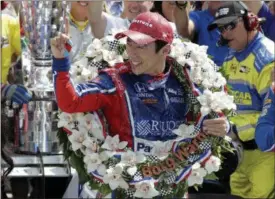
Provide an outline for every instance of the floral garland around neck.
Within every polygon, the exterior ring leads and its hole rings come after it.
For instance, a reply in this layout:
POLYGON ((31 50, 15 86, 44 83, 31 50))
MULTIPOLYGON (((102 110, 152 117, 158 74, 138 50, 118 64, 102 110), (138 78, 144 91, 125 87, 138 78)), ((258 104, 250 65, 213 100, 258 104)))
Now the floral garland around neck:
MULTIPOLYGON (((157 196, 182 198, 189 186, 197 186, 202 184, 203 179, 214 177, 213 173, 219 170, 222 160, 221 152, 232 151, 228 137, 222 138, 214 137, 204 133, 200 129, 204 117, 215 118, 226 115, 231 111, 236 109, 232 96, 228 95, 225 87, 226 81, 222 74, 217 72, 217 68, 213 61, 209 59, 206 53, 207 47, 185 42, 177 38, 173 42, 170 57, 174 59, 173 70, 185 90, 188 94, 186 98, 190 111, 195 119, 194 123, 183 124, 173 131, 177 135, 176 139, 163 142, 158 141, 153 143, 153 147, 149 156, 136 152, 127 147, 127 142, 120 140, 118 135, 112 137, 106 133, 104 124, 101 120, 98 112, 69 114, 60 111, 58 124, 59 130, 58 135, 60 142, 63 146, 64 155, 77 171, 80 177, 81 183, 89 182, 91 189, 96 190, 104 197, 123 198, 152 198, 157 196)), ((72 66, 71 76, 73 80, 78 83, 92 80, 97 74, 97 70, 123 62, 127 57, 125 45, 125 41, 117 40, 113 36, 120 30, 100 40, 95 39, 89 47, 85 58, 72 66)))

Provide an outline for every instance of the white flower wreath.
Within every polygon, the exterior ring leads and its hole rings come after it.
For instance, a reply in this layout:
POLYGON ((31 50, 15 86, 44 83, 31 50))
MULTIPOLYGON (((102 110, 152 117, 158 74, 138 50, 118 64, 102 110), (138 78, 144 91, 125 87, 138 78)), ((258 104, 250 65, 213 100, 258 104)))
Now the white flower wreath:
MULTIPOLYGON (((66 150, 70 150, 77 155, 82 158, 86 172, 92 176, 91 184, 96 184, 98 189, 106 195, 115 190, 121 190, 125 197, 151 198, 157 196, 170 196, 176 193, 179 189, 172 190, 170 184, 176 184, 176 187, 186 190, 188 186, 200 185, 207 174, 210 174, 219 170, 221 163, 219 155, 215 156, 211 149, 219 146, 212 146, 210 141, 201 141, 199 145, 201 152, 189 158, 182 164, 176 165, 172 157, 181 159, 182 151, 178 152, 186 139, 194 139, 200 132, 198 128, 203 117, 212 112, 219 114, 226 110, 235 110, 236 106, 233 101, 233 97, 227 94, 225 87, 226 81, 222 74, 217 71, 218 67, 214 63, 207 55, 207 47, 198 45, 188 42, 183 42, 179 39, 174 39, 170 56, 176 60, 178 64, 185 67, 185 74, 188 79, 192 81, 192 91, 196 93, 197 100, 200 104, 201 117, 196 125, 189 125, 183 124, 173 131, 178 136, 175 140, 171 140, 166 142, 154 142, 154 146, 152 150, 152 157, 147 156, 133 151, 127 147, 127 142, 123 141, 121 142, 118 135, 112 137, 106 134, 103 130, 104 129, 97 113, 85 113, 70 114, 62 112, 59 115, 58 127, 66 129, 68 135, 69 145, 65 146, 66 150), (144 176, 144 166, 153 165, 150 172, 155 175, 144 176), (161 165, 163 163, 167 164, 165 166, 161 165)), ((127 54, 125 50, 125 40, 121 41, 116 40, 114 36, 118 31, 113 31, 113 35, 104 38, 100 40, 95 39, 88 49, 86 57, 81 60, 72 66, 71 77, 74 81, 78 83, 92 80, 97 74, 98 67, 101 69, 103 61, 111 67, 127 58, 127 54)), ((219 139, 226 143, 227 139, 219 139)))

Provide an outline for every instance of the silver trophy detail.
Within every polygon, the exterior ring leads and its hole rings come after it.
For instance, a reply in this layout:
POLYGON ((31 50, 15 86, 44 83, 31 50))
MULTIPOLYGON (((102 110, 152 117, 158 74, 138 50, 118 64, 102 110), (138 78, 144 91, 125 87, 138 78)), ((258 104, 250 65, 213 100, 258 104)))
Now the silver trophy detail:
MULTIPOLYGON (((22 125, 19 125, 21 141, 20 144, 20 150, 27 151, 36 152, 39 147, 40 152, 49 153, 55 153, 59 151, 58 140, 56 136, 57 132, 57 117, 58 109, 55 100, 53 85, 51 66, 52 66, 52 57, 50 43, 50 39, 57 35, 59 32, 66 33, 67 16, 69 12, 69 4, 65 1, 22 1, 21 6, 21 13, 25 36, 22 40, 25 47, 22 53, 22 60, 23 80, 24 84, 33 94, 33 99, 29 103, 26 111, 27 117, 24 117, 24 113, 21 113, 21 117, 27 119, 27 128, 22 125)), ((19 124, 23 124, 22 120, 19 124)))

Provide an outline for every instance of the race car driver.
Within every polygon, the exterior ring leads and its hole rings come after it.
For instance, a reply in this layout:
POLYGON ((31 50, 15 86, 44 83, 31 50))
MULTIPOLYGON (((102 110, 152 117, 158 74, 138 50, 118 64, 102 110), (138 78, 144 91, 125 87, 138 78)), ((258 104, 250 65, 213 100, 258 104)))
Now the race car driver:
MULTIPOLYGON (((146 153, 150 153, 153 141, 164 141, 173 139, 175 136, 172 130, 178 128, 178 126, 186 121, 186 115, 188 111, 184 97, 185 92, 180 83, 176 78, 173 72, 172 64, 167 58, 173 38, 173 31, 168 21, 163 17, 156 13, 147 12, 139 15, 132 23, 128 31, 118 34, 116 38, 128 37, 126 48, 129 57, 129 61, 118 65, 114 68, 102 71, 97 78, 90 82, 73 86, 70 80, 69 72, 70 68, 69 59, 63 55, 64 49, 64 45, 69 39, 66 35, 62 34, 51 40, 53 57, 53 70, 55 82, 55 92, 58 105, 61 110, 68 113, 83 112, 102 110, 109 126, 109 134, 112 136, 119 134, 120 139, 128 142, 128 146, 133 148, 133 150, 146 153)), ((219 119, 205 120, 204 125, 214 136, 224 136, 227 132, 227 121, 224 117, 219 119)))

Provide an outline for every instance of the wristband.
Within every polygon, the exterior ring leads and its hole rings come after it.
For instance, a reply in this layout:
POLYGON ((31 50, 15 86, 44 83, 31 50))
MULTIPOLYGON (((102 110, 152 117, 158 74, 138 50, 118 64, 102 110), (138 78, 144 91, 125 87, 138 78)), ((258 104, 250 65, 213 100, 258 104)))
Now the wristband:
POLYGON ((179 1, 177 1, 175 2, 177 7, 181 10, 183 10, 187 7, 188 3, 188 1, 186 1, 182 4, 179 3, 179 1))

